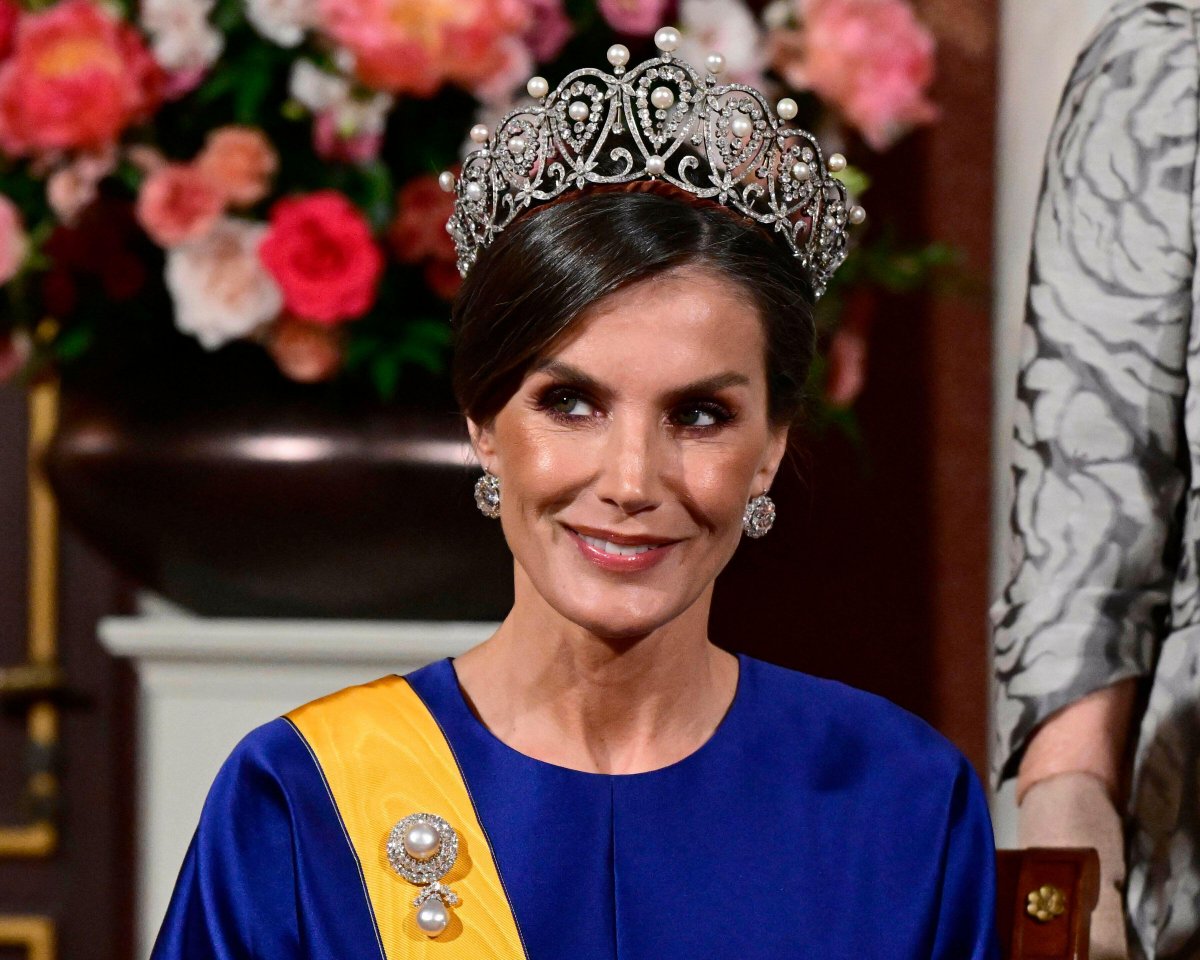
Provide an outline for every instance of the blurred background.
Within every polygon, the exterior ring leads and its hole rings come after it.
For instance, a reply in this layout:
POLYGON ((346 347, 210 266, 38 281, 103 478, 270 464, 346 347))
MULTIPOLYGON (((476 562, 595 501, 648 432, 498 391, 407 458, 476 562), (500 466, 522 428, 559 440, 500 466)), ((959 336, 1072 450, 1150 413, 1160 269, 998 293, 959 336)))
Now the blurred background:
MULTIPOLYGON (((529 102, 525 81, 538 74, 554 86, 575 67, 605 68, 607 47, 625 43, 635 64, 652 54, 655 29, 677 24, 685 60, 723 53, 724 76, 797 101, 800 123, 850 160, 840 175, 869 212, 868 227, 819 310, 824 359, 813 374, 811 411, 774 492, 781 519, 766 540, 744 543, 718 585, 711 635, 723 646, 878 692, 931 721, 988 774, 988 602, 996 587, 996 534, 1006 514, 1006 438, 1032 213, 1049 124, 1073 57, 1107 3, 1098 0, 486 0, 59 0, 0 3, 0 960, 145 956, 216 765, 250 727, 340 685, 408 670, 476 643, 508 609, 512 568, 498 528, 474 511, 470 457, 447 383, 448 305, 459 281, 444 224, 454 200, 437 182, 474 145, 465 133, 529 102)), ((995 800, 998 841, 1011 844, 1009 801, 995 800)))

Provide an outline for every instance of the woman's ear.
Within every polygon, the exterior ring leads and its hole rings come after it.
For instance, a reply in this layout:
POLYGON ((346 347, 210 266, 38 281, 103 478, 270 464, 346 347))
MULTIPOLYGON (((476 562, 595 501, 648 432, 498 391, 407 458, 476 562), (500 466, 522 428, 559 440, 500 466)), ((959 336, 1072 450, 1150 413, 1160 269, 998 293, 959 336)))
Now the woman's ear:
POLYGON ((481 466, 489 472, 495 473, 495 448, 493 431, 490 426, 482 426, 468 417, 467 424, 471 445, 481 466))
POLYGON ((756 486, 751 495, 757 495, 770 489, 787 449, 789 433, 789 428, 786 424, 781 426, 772 425, 770 429, 770 437, 766 454, 761 467, 756 475, 756 486))

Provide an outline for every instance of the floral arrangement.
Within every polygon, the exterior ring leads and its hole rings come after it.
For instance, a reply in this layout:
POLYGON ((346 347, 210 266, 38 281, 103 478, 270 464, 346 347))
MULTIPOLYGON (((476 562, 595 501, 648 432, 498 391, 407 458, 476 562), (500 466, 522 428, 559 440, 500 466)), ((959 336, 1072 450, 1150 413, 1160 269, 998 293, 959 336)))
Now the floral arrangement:
MULTIPOLYGON (((260 343, 287 377, 297 381, 366 380, 382 395, 394 395, 409 367, 438 371, 446 358, 448 303, 459 285, 453 245, 444 228, 454 200, 435 180, 473 146, 464 137, 473 122, 492 123, 525 99, 525 82, 536 73, 554 80, 579 63, 603 64, 606 46, 620 41, 649 56, 653 31, 671 21, 682 31, 680 55, 698 64, 714 49, 726 55, 728 77, 801 100, 801 122, 825 137, 855 136, 882 152, 911 128, 937 117, 927 95, 934 71, 934 39, 905 0, 778 0, 761 9, 742 0, 361 0, 66 0, 21 4, 0 0, 0 380, 31 377, 131 354, 164 336, 188 337, 208 351, 240 339, 260 343)), ((830 353, 831 399, 845 401, 856 391, 853 342, 830 353)), ((852 190, 865 190, 866 176, 850 168, 852 190)), ((887 257, 875 257, 876 273, 886 274, 887 257)))

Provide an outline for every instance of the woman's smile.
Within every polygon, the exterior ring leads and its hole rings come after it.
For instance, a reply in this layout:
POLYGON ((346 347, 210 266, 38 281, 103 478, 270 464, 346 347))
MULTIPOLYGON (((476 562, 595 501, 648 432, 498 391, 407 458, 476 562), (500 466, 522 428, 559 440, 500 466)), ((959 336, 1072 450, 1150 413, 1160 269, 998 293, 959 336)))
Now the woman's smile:
POLYGON ((626 573, 637 573, 650 569, 665 560, 680 540, 646 535, 641 536, 600 531, 593 528, 570 527, 564 524, 564 528, 584 558, 601 569, 626 573))

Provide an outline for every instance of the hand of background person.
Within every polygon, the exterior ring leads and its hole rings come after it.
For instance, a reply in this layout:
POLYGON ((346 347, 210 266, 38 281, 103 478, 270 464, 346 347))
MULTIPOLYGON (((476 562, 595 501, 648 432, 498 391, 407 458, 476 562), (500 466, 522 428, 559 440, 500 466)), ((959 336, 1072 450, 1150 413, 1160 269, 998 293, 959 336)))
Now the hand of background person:
POLYGON ((1031 740, 1018 775, 1018 834, 1021 847, 1094 847, 1100 858, 1100 898, 1091 925, 1091 960, 1129 960, 1124 909, 1125 852, 1122 819, 1118 809, 1123 806, 1125 753, 1133 720, 1135 681, 1129 680, 1098 690, 1047 718, 1031 740))

